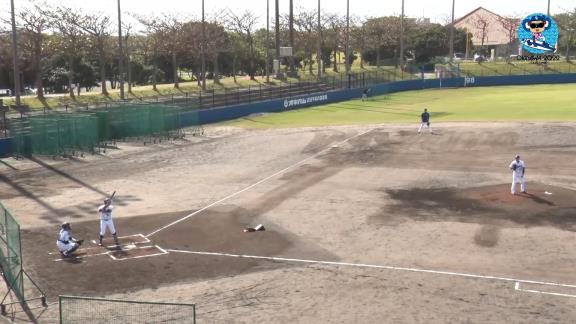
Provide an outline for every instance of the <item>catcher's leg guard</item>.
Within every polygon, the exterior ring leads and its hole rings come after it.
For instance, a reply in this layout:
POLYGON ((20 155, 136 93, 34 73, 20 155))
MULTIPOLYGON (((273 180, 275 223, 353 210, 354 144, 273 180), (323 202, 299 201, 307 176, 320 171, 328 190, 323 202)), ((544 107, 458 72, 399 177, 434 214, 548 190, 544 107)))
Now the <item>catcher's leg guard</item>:
POLYGON ((74 246, 69 250, 65 252, 67 256, 68 255, 69 255, 78 249, 79 245, 78 244, 74 244, 74 246))

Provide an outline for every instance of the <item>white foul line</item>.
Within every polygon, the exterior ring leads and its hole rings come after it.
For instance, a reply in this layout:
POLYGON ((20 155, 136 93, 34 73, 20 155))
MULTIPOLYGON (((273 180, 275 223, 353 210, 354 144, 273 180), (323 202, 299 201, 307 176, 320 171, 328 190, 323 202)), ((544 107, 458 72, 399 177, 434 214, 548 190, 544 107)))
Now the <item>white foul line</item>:
POLYGON ((309 160, 314 158, 335 146, 338 146, 347 142, 352 139, 366 134, 370 132, 375 129, 370 129, 370 130, 357 134, 342 141, 331 145, 324 149, 304 159, 281 170, 259 181, 225 197, 202 208, 169 224, 162 227, 146 235, 146 237, 151 237, 159 232, 183 221, 201 212, 214 206, 238 195, 266 181, 291 169, 304 163, 309 160))
POLYGON ((474 274, 463 273, 447 271, 441 271, 425 269, 401 267, 355 263, 312 260, 276 257, 272 257, 232 254, 224 253, 206 252, 192 251, 173 249, 164 249, 168 252, 185 253, 189 254, 202 255, 223 256, 230 257, 268 260, 275 261, 307 263, 355 267, 383 269, 427 273, 481 279, 505 281, 516 283, 516 290, 521 290, 517 288, 520 283, 536 284, 572 288, 576 288, 576 285, 536 281, 502 277, 478 275, 474 274))
POLYGON ((516 282, 515 286, 515 290, 524 292, 528 292, 540 294, 551 295, 556 296, 567 297, 576 298, 576 295, 571 294, 567 294, 550 292, 541 291, 537 290, 523 289, 520 288, 520 282, 516 282))

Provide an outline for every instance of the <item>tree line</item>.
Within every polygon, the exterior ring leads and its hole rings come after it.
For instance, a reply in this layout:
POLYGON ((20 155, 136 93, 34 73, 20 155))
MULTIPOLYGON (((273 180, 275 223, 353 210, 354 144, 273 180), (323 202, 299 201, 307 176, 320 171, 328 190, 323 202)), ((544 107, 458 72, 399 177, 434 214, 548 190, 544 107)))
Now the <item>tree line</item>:
MULTIPOLYGON (((127 69, 123 79, 127 81, 129 92, 133 85, 151 84, 155 90, 159 83, 173 83, 176 88, 183 78, 196 80, 201 87, 204 79, 212 79, 217 84, 222 76, 246 75, 253 79, 265 73, 266 67, 276 55, 274 37, 258 24, 260 18, 251 11, 237 12, 229 10, 204 20, 167 14, 151 16, 132 16, 138 23, 138 29, 133 25, 123 25, 123 61, 127 69), (208 73, 202 75, 202 64, 208 73), (271 56, 267 62, 267 50, 271 56)), ((45 92, 68 92, 71 97, 80 94, 80 88, 100 87, 103 95, 108 95, 108 87, 117 88, 119 78, 119 40, 117 34, 116 18, 102 13, 87 13, 63 6, 54 7, 44 4, 35 4, 29 9, 18 12, 16 16, 22 88, 34 88, 38 97, 42 98, 45 92)), ((281 61, 285 66, 292 65, 301 70, 314 75, 318 62, 317 55, 319 43, 323 69, 338 72, 340 58, 353 62, 359 60, 360 65, 398 65, 409 60, 419 64, 430 62, 434 57, 448 55, 449 26, 416 19, 404 18, 405 57, 400 58, 400 17, 392 16, 370 18, 364 17, 351 17, 348 38, 346 17, 322 11, 319 31, 316 11, 297 9, 291 20, 288 14, 281 17, 279 27, 282 46, 287 46, 293 38, 294 59, 281 61), (350 48, 351 57, 343 58, 347 37, 350 48), (294 28, 290 34, 290 24, 294 28)), ((10 20, 5 19, 0 22, 0 88, 10 88, 13 81, 10 20)), ((568 47, 576 41, 574 23, 575 12, 558 17, 562 24, 573 29, 562 38, 568 47)), ((456 30, 454 40, 454 52, 462 52, 466 49, 467 35, 466 30, 456 30)))

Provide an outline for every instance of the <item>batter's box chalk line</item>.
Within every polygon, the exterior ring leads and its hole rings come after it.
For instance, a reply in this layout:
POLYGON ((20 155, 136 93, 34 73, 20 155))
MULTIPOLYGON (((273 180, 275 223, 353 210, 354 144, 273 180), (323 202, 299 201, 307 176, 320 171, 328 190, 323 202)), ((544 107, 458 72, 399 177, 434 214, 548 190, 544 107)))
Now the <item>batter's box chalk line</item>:
POLYGON ((107 253, 112 259, 116 261, 120 261, 132 259, 136 259, 150 257, 164 255, 170 253, 157 245, 150 245, 148 246, 141 246, 130 249, 128 251, 140 249, 147 249, 154 248, 158 250, 160 252, 156 253, 137 256, 133 256, 124 258, 116 257, 112 254, 117 253, 122 251, 108 251, 108 253, 107 253))
MULTIPOLYGON (((104 248, 109 249, 114 249, 120 247, 120 249, 126 251, 131 250, 138 247, 137 244, 144 244, 149 243, 152 241, 142 234, 140 233, 130 235, 117 237, 119 239, 123 239, 139 237, 141 240, 135 242, 131 242, 123 245, 122 244, 118 245, 99 246, 84 248, 80 248, 75 251, 77 253, 89 253, 92 251, 100 250, 104 248)), ((107 251, 102 253, 87 254, 73 255, 67 258, 63 258, 53 259, 53 261, 58 262, 66 260, 73 260, 84 259, 90 257, 106 255, 113 257, 109 254, 118 251, 107 251)), ((49 252, 48 255, 60 255, 60 252, 49 252)), ((161 248, 156 246, 159 250, 166 252, 167 253, 156 254, 158 255, 167 254, 168 252, 161 248)), ((90 241, 96 245, 99 244, 95 239, 90 241)))

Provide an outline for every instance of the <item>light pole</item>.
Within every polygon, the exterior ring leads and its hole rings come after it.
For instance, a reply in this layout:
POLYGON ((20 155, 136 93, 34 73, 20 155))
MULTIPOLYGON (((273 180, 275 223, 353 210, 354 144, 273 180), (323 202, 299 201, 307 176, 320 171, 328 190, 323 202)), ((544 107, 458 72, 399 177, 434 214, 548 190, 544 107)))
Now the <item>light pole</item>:
POLYGON ((550 0, 548 0, 547 13, 548 16, 550 16, 550 0))
POLYGON ((202 0, 202 33, 201 58, 201 63, 202 85, 202 89, 206 91, 206 62, 205 58, 206 46, 205 22, 205 5, 204 7, 205 2, 206 1, 202 0))
POLYGON ((345 61, 346 73, 350 75, 350 61, 349 57, 350 53, 349 48, 349 35, 350 31, 349 20, 349 7, 350 9, 349 3, 350 5, 349 0, 347 0, 347 19, 346 36, 345 55, 345 61))
POLYGON ((118 25, 119 53, 119 71, 120 93, 120 99, 124 100, 125 99, 124 90, 124 79, 123 72, 124 74, 123 62, 124 58, 123 51, 123 41, 122 36, 121 17, 121 13, 120 0, 117 1, 118 7, 118 25))
POLYGON ((266 21, 267 19, 266 28, 267 33, 266 36, 266 62, 265 66, 266 70, 266 83, 268 84, 270 83, 269 74, 269 62, 270 64, 269 50, 270 40, 269 35, 270 37, 269 30, 269 4, 270 0, 267 0, 267 8, 266 21))
POLYGON ((454 20, 455 0, 453 0, 452 3, 452 12, 450 29, 449 34, 449 61, 451 62, 453 61, 454 51, 454 20))
POLYGON ((317 51, 317 78, 320 79, 321 77, 322 69, 321 64, 322 60, 321 45, 322 47, 321 24, 321 20, 320 16, 321 8, 321 0, 318 0, 318 7, 317 18, 318 26, 317 24, 318 32, 318 39, 319 37, 317 44, 318 44, 317 51))
POLYGON ((21 103, 20 92, 21 94, 20 74, 18 62, 18 50, 17 39, 16 26, 15 15, 14 0, 11 0, 11 14, 12 30, 13 52, 13 59, 14 81, 15 101, 16 107, 20 107, 21 103))

